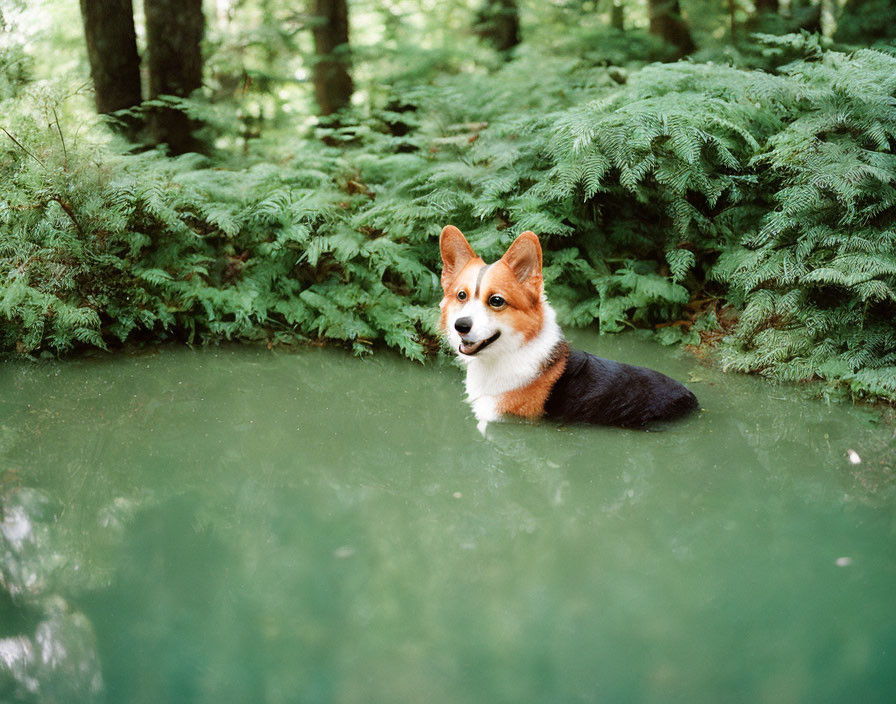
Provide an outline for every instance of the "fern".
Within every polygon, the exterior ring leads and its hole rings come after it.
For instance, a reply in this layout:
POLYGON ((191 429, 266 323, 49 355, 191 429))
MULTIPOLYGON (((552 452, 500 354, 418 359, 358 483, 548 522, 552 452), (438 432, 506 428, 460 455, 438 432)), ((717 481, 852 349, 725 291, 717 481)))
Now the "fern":
POLYGON ((527 45, 502 66, 463 72, 456 57, 437 58, 453 69, 426 84, 414 83, 414 70, 396 70, 388 86, 376 89, 368 112, 344 116, 340 125, 254 148, 244 158, 118 154, 88 129, 61 142, 45 113, 48 103, 18 90, 0 94, 13 136, 0 147, 0 346, 24 352, 168 339, 335 340, 365 354, 381 342, 416 360, 435 350, 435 302, 439 296, 437 232, 448 221, 462 228, 483 257, 494 258, 525 228, 543 236, 547 288, 563 322, 613 332, 636 327, 652 331, 665 344, 715 344, 724 367, 791 380, 820 378, 857 396, 896 399, 896 152, 896 57, 882 50, 835 51, 810 34, 766 39, 768 52, 804 57, 769 73, 700 62, 642 65, 663 51, 642 35, 625 34, 639 45, 637 60, 624 69, 613 65, 622 38, 605 32, 606 45, 582 44, 587 27, 550 55, 527 45), (384 98, 386 92, 406 108, 397 113, 384 98), (400 118, 404 133, 398 138, 391 129, 400 118))

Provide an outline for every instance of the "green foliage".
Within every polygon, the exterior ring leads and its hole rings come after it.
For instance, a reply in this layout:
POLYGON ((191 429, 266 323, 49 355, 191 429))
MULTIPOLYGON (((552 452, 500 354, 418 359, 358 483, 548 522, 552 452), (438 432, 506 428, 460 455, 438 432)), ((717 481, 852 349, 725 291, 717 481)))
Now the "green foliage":
POLYGON ((447 222, 459 226, 486 259, 498 257, 517 233, 530 228, 543 237, 547 290, 564 324, 597 326, 607 333, 633 327, 653 330, 663 344, 716 344, 726 367, 792 380, 823 378, 860 396, 896 399, 896 336, 891 322, 896 312, 896 58, 883 51, 836 52, 806 34, 766 42, 803 56, 772 74, 705 62, 614 66, 614 55, 540 50, 524 43, 511 61, 457 69, 424 83, 408 65, 366 110, 346 115, 306 136, 264 135, 247 146, 248 156, 168 159, 155 152, 126 155, 61 129, 52 102, 12 97, 0 107, 15 119, 0 153, 0 310, 3 348, 30 351, 173 337, 188 339, 338 340, 363 353, 379 341, 419 360, 433 348, 439 265, 436 234, 447 222))
POLYGON ((33 61, 25 51, 23 38, 17 33, 17 29, 10 19, 4 14, 4 9, 21 10, 20 4, 11 2, 8 7, 0 6, 0 101, 16 95, 20 88, 30 80, 33 61))
POLYGON ((661 341, 693 343, 715 336, 717 321, 705 326, 694 314, 701 298, 724 301, 742 311, 720 348, 724 365, 790 380, 821 378, 847 386, 853 394, 892 397, 894 354, 894 202, 894 105, 896 58, 871 49, 848 54, 826 50, 808 35, 781 40, 807 56, 774 75, 709 64, 652 65, 630 74, 620 87, 613 71, 586 71, 557 57, 552 64, 540 56, 536 72, 525 56, 491 77, 449 83, 440 95, 427 95, 423 112, 439 116, 438 124, 420 122, 422 154, 401 155, 370 172, 366 155, 360 162, 365 182, 379 179, 388 195, 362 214, 361 222, 392 231, 433 233, 448 220, 471 232, 474 245, 488 257, 496 257, 518 231, 532 228, 548 240, 546 282, 564 323, 596 324, 609 333, 631 325, 656 326, 661 341), (561 95, 535 85, 548 71, 563 78, 549 83, 565 87, 561 95), (470 131, 457 138, 448 125, 466 125, 470 131), (510 116, 501 107, 511 100, 515 109, 510 116))
POLYGON ((852 44, 866 45, 874 43, 893 44, 896 27, 896 4, 891 0, 846 0, 843 4, 842 12, 837 21, 836 38, 840 41, 852 44))
POLYGON ((346 341, 360 351, 380 337, 410 357, 421 359, 425 351, 420 335, 433 336, 433 313, 426 305, 408 305, 408 297, 431 302, 436 281, 413 247, 351 228, 350 217, 370 196, 352 190, 350 173, 337 150, 320 150, 284 168, 263 162, 237 169, 213 168, 207 160, 194 154, 171 160, 156 152, 133 156, 105 155, 100 167, 92 158, 97 145, 52 143, 36 119, 20 122, 16 142, 7 141, 1 160, 7 197, 0 208, 0 255, 3 263, 0 314, 5 320, 1 343, 25 353, 43 348, 65 350, 80 342, 104 347, 112 342, 146 338, 294 340, 319 337, 346 341))
POLYGON ((761 220, 759 231, 723 254, 713 274, 729 286, 728 297, 745 309, 725 356, 727 364, 738 369, 768 373, 795 381, 816 376, 846 382, 854 393, 890 397, 896 381, 896 330, 891 323, 896 312, 896 105, 896 57, 865 49, 850 56, 829 52, 816 62, 795 64, 784 72, 788 78, 767 95, 788 116, 786 127, 772 137, 752 162, 773 195, 774 209, 761 220))

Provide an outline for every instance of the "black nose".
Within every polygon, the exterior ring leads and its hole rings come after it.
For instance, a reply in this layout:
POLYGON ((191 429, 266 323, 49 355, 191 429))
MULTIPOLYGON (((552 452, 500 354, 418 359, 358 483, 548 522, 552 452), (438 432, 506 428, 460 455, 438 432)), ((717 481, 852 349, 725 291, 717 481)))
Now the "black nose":
POLYGON ((471 317, 460 317, 455 322, 455 328, 459 333, 464 334, 468 333, 472 328, 473 322, 471 317))

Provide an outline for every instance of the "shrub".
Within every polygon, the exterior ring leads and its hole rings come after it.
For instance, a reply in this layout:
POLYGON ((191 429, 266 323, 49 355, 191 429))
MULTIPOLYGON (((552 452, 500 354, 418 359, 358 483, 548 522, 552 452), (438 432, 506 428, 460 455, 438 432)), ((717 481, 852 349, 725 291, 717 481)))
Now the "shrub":
POLYGON ((773 74, 719 65, 683 62, 624 69, 570 56, 523 51, 500 69, 451 75, 426 85, 395 83, 390 109, 349 116, 305 139, 259 143, 242 162, 188 156, 172 160, 158 154, 124 155, 69 137, 47 115, 26 117, 21 97, 4 112, 20 116, 0 158, 4 192, 0 207, 3 345, 26 351, 176 336, 194 339, 334 339, 363 352, 379 340, 418 360, 433 348, 439 265, 436 234, 449 221, 462 228, 482 255, 494 259, 524 228, 537 231, 546 245, 546 280, 563 322, 612 332, 634 326, 654 329, 663 343, 716 343, 724 366, 792 380, 823 378, 858 395, 896 399, 896 341, 891 323, 896 307, 896 110, 896 58, 882 51, 835 52, 806 35, 774 40, 806 55, 773 74))

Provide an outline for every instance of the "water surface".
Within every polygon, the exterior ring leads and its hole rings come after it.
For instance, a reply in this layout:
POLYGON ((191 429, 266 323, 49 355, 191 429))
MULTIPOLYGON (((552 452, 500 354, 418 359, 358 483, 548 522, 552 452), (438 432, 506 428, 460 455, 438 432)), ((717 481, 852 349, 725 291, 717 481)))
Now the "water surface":
POLYGON ((688 383, 705 410, 658 433, 521 423, 491 426, 483 441, 462 396, 461 372, 448 364, 415 365, 384 353, 363 361, 332 349, 168 348, 137 356, 113 356, 60 363, 8 364, 0 368, 0 701, 148 703, 167 702, 885 702, 896 692, 896 571, 893 431, 867 410, 806 400, 802 390, 707 369, 690 357, 629 336, 602 337, 580 332, 574 342, 603 356, 655 367, 688 383))

